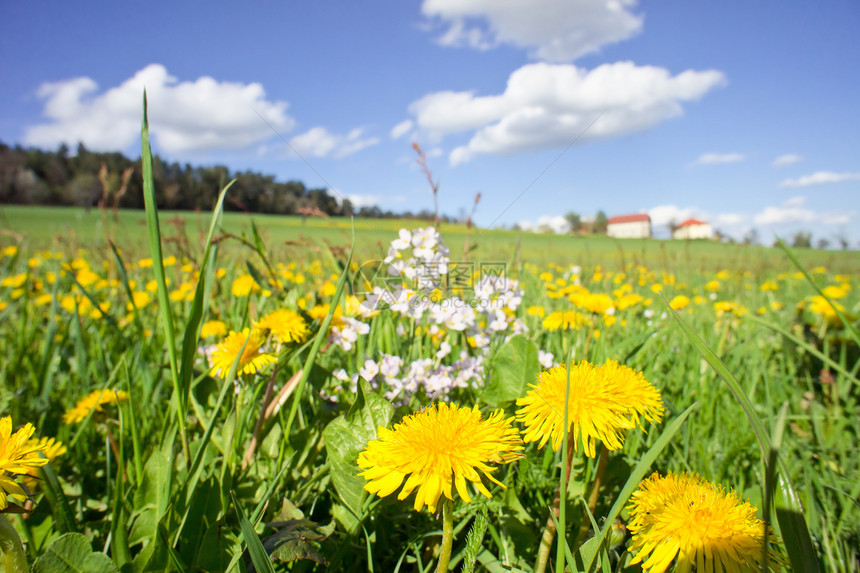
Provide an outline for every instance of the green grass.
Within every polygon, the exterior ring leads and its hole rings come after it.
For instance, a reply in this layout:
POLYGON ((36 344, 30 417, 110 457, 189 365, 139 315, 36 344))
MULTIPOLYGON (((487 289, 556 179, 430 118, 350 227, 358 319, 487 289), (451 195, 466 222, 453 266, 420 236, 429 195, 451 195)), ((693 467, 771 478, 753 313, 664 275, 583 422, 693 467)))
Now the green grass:
MULTIPOLYGON (((602 236, 575 237, 491 229, 472 229, 470 242, 473 248, 467 256, 462 253, 467 233, 464 225, 444 224, 440 227, 453 260, 509 262, 515 258, 541 266, 551 262, 618 269, 628 264, 640 264, 656 270, 679 273, 689 279, 693 273, 743 267, 757 275, 793 269, 791 263, 779 249, 701 241, 644 240, 634 239, 617 240, 602 236)), ((8 235, 0 243, 11 242, 15 236, 25 237, 31 248, 55 248, 68 252, 81 248, 104 249, 107 237, 128 249, 131 257, 148 256, 146 217, 143 211, 120 210, 117 222, 111 213, 104 214, 97 209, 54 207, 0 206, 0 232, 8 235)), ((224 213, 221 231, 250 237, 251 220, 257 225, 265 241, 277 257, 304 257, 309 253, 314 256, 328 244, 349 251, 352 235, 352 222, 346 218, 304 219, 300 217, 233 213, 224 213)), ((402 227, 413 228, 427 224, 414 221, 374 219, 355 219, 356 255, 360 259, 384 256, 392 236, 402 227)), ((164 249, 171 254, 187 239, 191 248, 201 247, 210 223, 208 213, 160 212, 163 235, 169 240, 164 249)), ((835 272, 851 272, 858 267, 857 251, 832 251, 805 249, 797 251, 798 259, 808 267, 825 266, 835 272)))

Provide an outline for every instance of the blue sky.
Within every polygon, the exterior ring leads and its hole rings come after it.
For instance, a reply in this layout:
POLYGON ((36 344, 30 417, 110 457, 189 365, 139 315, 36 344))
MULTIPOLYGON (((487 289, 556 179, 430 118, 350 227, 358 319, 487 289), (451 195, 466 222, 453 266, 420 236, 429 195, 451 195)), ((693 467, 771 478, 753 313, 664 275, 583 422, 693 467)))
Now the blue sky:
POLYGON ((440 185, 440 210, 453 215, 470 208, 476 192, 482 193, 475 220, 482 226, 555 224, 567 210, 590 216, 602 208, 609 216, 647 211, 656 225, 695 216, 739 238, 754 226, 765 243, 803 228, 832 241, 841 233, 857 243, 860 212, 860 42, 860 4, 853 2, 726 1, 717 3, 556 0, 505 3, 498 0, 427 0, 420 2, 147 3, 146 9, 127 2, 5 2, 0 9, 0 141, 49 148, 82 140, 90 148, 139 155, 140 91, 147 85, 155 150, 170 160, 257 170, 313 186, 331 186, 339 196, 397 211, 433 208, 429 187, 415 162, 411 142, 419 142, 440 185))

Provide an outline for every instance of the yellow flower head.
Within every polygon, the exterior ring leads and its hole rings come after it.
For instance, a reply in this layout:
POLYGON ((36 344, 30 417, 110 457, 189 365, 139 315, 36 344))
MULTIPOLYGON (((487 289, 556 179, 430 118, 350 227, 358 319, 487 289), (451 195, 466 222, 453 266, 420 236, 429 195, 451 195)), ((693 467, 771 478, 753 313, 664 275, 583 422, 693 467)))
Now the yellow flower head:
POLYGON ((538 441, 540 449, 552 438, 552 448, 557 451, 561 446, 565 431, 572 430, 573 447, 578 450, 580 440, 586 456, 595 457, 595 441, 600 439, 609 450, 622 448, 624 437, 623 431, 641 425, 640 416, 651 422, 660 421, 664 411, 659 391, 645 379, 641 373, 609 360, 599 368, 585 361, 572 365, 569 378, 570 385, 567 404, 568 426, 564 427, 565 398, 568 375, 567 366, 561 365, 540 373, 539 381, 525 397, 517 400, 519 407, 515 418, 526 426, 524 442, 538 441))
POLYGON ((14 479, 15 474, 25 474, 31 469, 38 468, 49 461, 38 454, 46 449, 37 443, 31 443, 31 437, 35 429, 30 422, 12 434, 12 421, 10 415, 0 419, 0 511, 8 506, 7 495, 22 502, 26 497, 26 493, 14 479))
POLYGON ((680 310, 686 307, 690 304, 690 300, 687 296, 683 295, 677 295, 669 303, 671 308, 675 310, 680 310))
POLYGON ((425 504, 434 513, 441 495, 453 501, 453 487, 466 502, 471 502, 467 481, 486 497, 493 497, 482 481, 482 476, 499 485, 503 485, 490 475, 495 468, 490 464, 506 464, 521 457, 522 443, 518 432, 512 425, 513 418, 505 419, 503 411, 499 409, 484 420, 478 408, 462 408, 455 404, 437 403, 419 412, 406 417, 391 429, 379 427, 377 439, 371 441, 358 457, 358 466, 365 470, 359 474, 367 480, 366 490, 383 498, 393 493, 406 481, 397 499, 404 500, 418 487, 413 509, 420 511, 425 504))
POLYGON ((242 351, 237 369, 237 374, 254 374, 269 364, 277 362, 276 356, 263 352, 261 348, 265 340, 263 333, 255 328, 252 332, 247 327, 240 332, 231 331, 227 338, 216 347, 211 356, 211 364, 219 377, 226 378, 232 365, 242 351), (244 344, 246 349, 241 350, 244 344))
POLYGON ((233 281, 231 289, 233 296, 240 297, 245 297, 254 292, 259 292, 260 287, 250 274, 243 274, 233 281))
MULTIPOLYGON (((756 518, 756 508, 740 500, 734 491, 724 491, 722 487, 691 473, 676 474, 671 473, 664 477, 654 474, 642 482, 638 490, 633 493, 629 507, 631 520, 627 527, 633 534, 630 550, 635 556, 632 563, 642 563, 642 568, 649 573, 665 572, 677 556, 676 571, 689 572, 695 566, 696 571, 761 571, 764 540, 764 523, 756 518)), ((769 570, 779 570, 784 564, 784 558, 769 547, 769 570)))
POLYGON ((286 309, 280 309, 269 313, 259 320, 255 326, 258 329, 271 332, 280 343, 301 342, 305 340, 309 334, 309 330, 306 323, 300 315, 294 311, 286 309))
POLYGON ((201 337, 205 338, 216 337, 223 337, 227 332, 227 327, 225 323, 219 320, 210 320, 203 324, 201 328, 201 337))
MULTIPOLYGON (((44 437, 40 439, 32 438, 28 441, 28 446, 36 448, 41 451, 47 462, 51 462, 58 457, 66 452, 67 448, 62 442, 58 441, 54 438, 48 438, 44 437)), ((28 468, 24 482, 28 489, 33 490, 37 484, 38 470, 35 466, 28 468)))
POLYGON ((80 422, 87 418, 92 410, 95 410, 95 416, 103 412, 102 406, 115 403, 120 403, 128 401, 129 395, 123 391, 106 389, 104 390, 95 390, 88 395, 78 401, 74 407, 66 411, 63 420, 65 424, 71 424, 80 422))
POLYGON ((590 318, 587 316, 575 311, 556 311, 545 317, 542 323, 542 327, 546 330, 551 331, 560 330, 577 330, 586 325, 590 324, 590 318))

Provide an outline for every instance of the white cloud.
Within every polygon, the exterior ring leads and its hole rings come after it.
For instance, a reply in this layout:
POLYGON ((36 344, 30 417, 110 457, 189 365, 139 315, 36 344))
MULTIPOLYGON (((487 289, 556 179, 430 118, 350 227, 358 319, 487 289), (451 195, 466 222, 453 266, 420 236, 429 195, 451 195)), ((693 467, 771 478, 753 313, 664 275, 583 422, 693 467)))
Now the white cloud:
POLYGON ((599 115, 599 119, 581 136, 580 143, 640 131, 683 114, 681 102, 698 99, 715 87, 726 83, 720 71, 686 71, 674 76, 661 67, 638 66, 629 61, 602 65, 590 71, 572 65, 530 64, 515 70, 509 78, 505 91, 500 95, 478 96, 471 92, 434 92, 409 105, 409 111, 415 115, 417 125, 431 137, 439 137, 453 133, 476 130, 468 144, 454 149, 449 157, 452 164, 462 163, 479 154, 509 155, 526 151, 569 145, 599 115))
POLYGON ((745 155, 738 153, 705 153, 699 157, 696 161, 697 164, 705 165, 712 164, 719 164, 739 162, 745 160, 745 155))
POLYGON ((802 156, 795 154, 787 154, 776 157, 772 163, 772 166, 777 167, 785 166, 793 164, 798 162, 802 160, 802 156))
POLYGON ((738 227, 745 224, 749 221, 749 216, 744 214, 732 213, 724 213, 722 214, 718 214, 714 219, 714 225, 718 227, 730 227, 728 228, 738 227))
POLYGON ((401 137, 408 132, 413 128, 413 120, 408 119, 399 123, 392 128, 390 132, 390 137, 393 139, 397 139, 401 137))
POLYGON ((845 181, 856 181, 860 180, 860 173, 839 173, 821 171, 795 179, 786 179, 779 186, 784 188, 797 187, 802 187, 827 183, 835 183, 845 181))
POLYGON ((788 199, 779 206, 769 206, 753 217, 756 225, 775 225, 795 223, 834 225, 844 225, 850 222, 855 213, 843 211, 819 212, 805 207, 806 198, 801 196, 788 199))
POLYGON ((363 128, 357 128, 344 135, 331 133, 323 127, 315 127, 303 133, 295 136, 289 141, 291 147, 303 157, 328 157, 341 158, 378 143, 379 138, 362 138, 363 128))
POLYGON ((345 196, 351 203, 354 208, 359 209, 363 207, 368 207, 376 205, 380 203, 380 197, 376 195, 364 194, 350 194, 345 196))
POLYGON ((623 41, 640 32, 643 26, 643 16, 632 13, 637 0, 532 0, 528 2, 501 0, 424 0, 421 10, 426 17, 439 19, 448 25, 448 29, 438 41, 443 45, 466 46, 483 50, 490 49, 504 43, 529 50, 529 55, 540 60, 559 62, 573 61, 582 55, 598 51, 603 45, 623 41))
POLYGON ((671 222, 678 223, 690 218, 706 218, 704 212, 700 209, 696 207, 688 207, 682 208, 675 205, 662 205, 649 209, 647 212, 651 219, 652 224, 654 227, 667 225, 671 222))
POLYGON ((147 91, 150 128, 154 142, 160 150, 170 153, 244 148, 272 137, 270 125, 281 133, 292 129, 294 120, 286 114, 287 102, 268 100, 261 83, 220 82, 205 76, 193 81, 178 82, 161 64, 150 64, 119 85, 99 93, 96 81, 86 77, 42 84, 36 95, 45 101, 44 114, 50 122, 28 128, 24 137, 24 144, 51 148, 63 142, 73 146, 82 141, 90 149, 102 151, 123 150, 139 140, 143 89, 147 91))
POLYGON ((539 217, 536 223, 527 220, 516 222, 520 229, 527 231, 545 232, 550 231, 557 234, 564 234, 570 231, 570 225, 564 216, 559 215, 553 216, 549 215, 545 215, 539 217))

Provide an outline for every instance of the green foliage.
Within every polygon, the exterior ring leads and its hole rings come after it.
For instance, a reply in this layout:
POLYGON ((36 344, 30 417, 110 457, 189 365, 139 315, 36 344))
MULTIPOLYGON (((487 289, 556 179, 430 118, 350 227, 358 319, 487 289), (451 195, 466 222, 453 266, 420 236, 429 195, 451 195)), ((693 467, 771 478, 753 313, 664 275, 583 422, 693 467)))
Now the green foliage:
MULTIPOLYGON (((692 471, 739 493, 777 526, 794 569, 858 571, 860 441, 860 349, 856 332, 860 287, 852 254, 791 253, 779 262, 763 248, 524 235, 515 255, 511 233, 483 231, 474 261, 511 261, 506 272, 523 290, 521 304, 502 313, 518 325, 486 338, 383 310, 369 316, 359 313, 353 277, 362 262, 381 255, 403 222, 356 221, 354 230, 334 221, 256 218, 253 226, 235 214, 221 214, 241 182, 210 196, 211 218, 179 217, 189 225, 174 235, 160 206, 160 178, 171 169, 152 157, 148 214, 120 213, 115 227, 102 225, 102 213, 48 211, 42 224, 37 211, 4 207, 4 214, 28 238, 11 249, 10 235, 0 235, 0 407, 19 426, 32 421, 39 436, 58 438, 69 450, 41 469, 26 515, 7 515, 25 543, 34 571, 173 571, 322 570, 429 571, 439 554, 439 516, 412 511, 412 498, 369 496, 356 458, 378 432, 438 399, 512 414, 540 371, 539 359, 618 360, 639 371, 660 390, 667 411, 662 422, 626 432, 624 448, 607 453, 607 464, 575 454, 565 486, 559 489, 563 455, 529 443, 522 458, 493 472, 502 486, 484 480, 492 496, 465 503, 454 492, 452 568, 495 572, 532 569, 555 496, 560 491, 560 556, 549 557, 550 568, 632 570, 624 530, 630 496, 649 472, 692 471), (249 347, 245 339, 227 372, 213 372, 205 355, 227 336, 205 334, 204 324, 215 318, 236 333, 281 308, 295 311, 309 329, 302 341, 278 342, 270 335, 264 348, 275 360, 257 372, 244 372, 239 359, 249 347), (434 368, 481 357, 481 366, 447 394, 435 392, 428 381, 434 368), (62 415, 91 391, 128 391, 128 402, 88 411, 80 423, 65 424, 62 415), (546 315, 567 310, 581 314, 581 323, 557 331, 543 323, 546 315), (353 321, 368 327, 345 348, 333 342, 353 321), (64 220, 70 242, 52 244, 45 229, 64 220), (372 371, 385 358, 403 360, 396 374, 372 371), (255 292, 233 295, 234 280, 254 278, 255 292), (588 307, 592 295, 609 299, 613 312, 588 307), (595 482, 599 483, 594 502, 586 501, 595 482), (678 309, 666 310, 658 291, 678 309)), ((51 163, 56 158, 70 169, 99 168, 103 156, 83 150, 77 158, 31 154, 29 168, 52 174, 51 185, 73 180, 51 163)), ((464 229, 442 228, 453 253, 463 244, 464 229)), ((114 176, 124 168, 117 156, 107 168, 114 176)), ((135 184, 142 200, 143 171, 135 184)))
POLYGON ((393 412, 391 404, 375 393, 363 382, 359 385, 355 402, 344 416, 337 417, 328 424, 323 433, 329 460, 332 482, 346 510, 335 513, 344 528, 351 532, 356 531, 362 516, 362 507, 367 494, 363 490, 366 481, 358 475, 357 457, 360 451, 364 449, 369 441, 376 438, 378 428, 387 426, 391 420, 393 412))
POLYGON ((483 402, 491 406, 497 406, 524 396, 528 389, 528 384, 536 384, 539 372, 538 349, 535 343, 522 335, 513 337, 502 346, 493 358, 488 382, 481 396, 483 402))
POLYGON ((33 564, 33 573, 119 573, 119 569, 108 556, 102 553, 93 551, 89 541, 84 535, 77 533, 66 533, 53 541, 46 550, 33 564))

